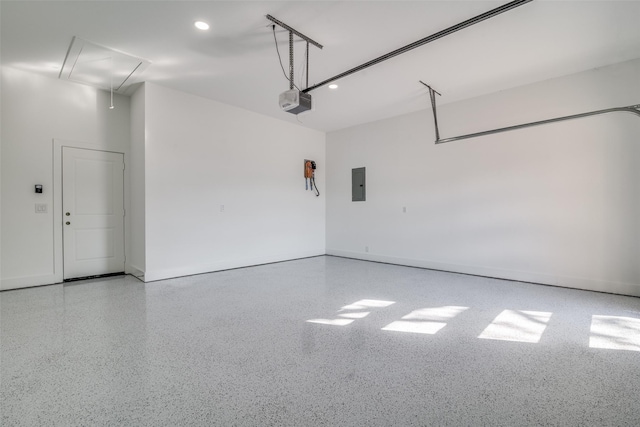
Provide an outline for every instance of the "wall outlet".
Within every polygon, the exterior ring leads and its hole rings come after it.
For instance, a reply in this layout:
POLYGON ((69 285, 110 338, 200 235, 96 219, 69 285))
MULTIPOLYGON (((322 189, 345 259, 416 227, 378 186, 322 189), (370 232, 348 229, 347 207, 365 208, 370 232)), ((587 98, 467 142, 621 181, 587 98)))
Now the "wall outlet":
POLYGON ((365 246, 365 252, 367 252, 368 254, 369 250, 369 246, 365 246))
POLYGON ((407 211, 407 210, 406 206, 402 208, 403 213, 406 213, 407 211))
POLYGON ((35 204, 35 212, 38 213, 47 213, 47 204, 35 204))
POLYGON ((225 212, 225 205, 220 205, 220 212, 225 212))

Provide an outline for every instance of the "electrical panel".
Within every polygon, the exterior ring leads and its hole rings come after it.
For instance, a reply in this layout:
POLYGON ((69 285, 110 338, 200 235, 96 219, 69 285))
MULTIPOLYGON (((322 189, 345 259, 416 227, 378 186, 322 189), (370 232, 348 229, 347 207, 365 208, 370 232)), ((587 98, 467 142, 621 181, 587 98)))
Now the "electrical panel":
POLYGON ((352 201, 366 201, 366 188, 365 177, 366 179, 365 171, 365 167, 352 169, 352 201))

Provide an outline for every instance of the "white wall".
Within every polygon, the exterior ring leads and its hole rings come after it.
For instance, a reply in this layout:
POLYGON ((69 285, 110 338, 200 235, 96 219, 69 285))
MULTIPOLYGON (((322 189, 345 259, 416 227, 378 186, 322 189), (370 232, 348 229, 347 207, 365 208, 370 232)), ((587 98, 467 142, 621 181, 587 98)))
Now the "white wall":
POLYGON ((269 262, 325 254, 325 134, 220 103, 147 83, 145 89, 145 182, 146 254, 145 277, 147 281, 269 262), (319 198, 304 189, 303 159, 315 160, 318 165, 317 180, 321 193, 319 198))
POLYGON ((131 188, 131 199, 129 215, 130 233, 129 232, 131 250, 129 259, 130 273, 142 279, 145 269, 145 183, 145 88, 143 84, 131 97, 131 160, 130 164, 131 188))
MULTIPOLYGON (((574 287, 640 295, 640 197, 638 164, 640 121, 632 115, 607 115, 435 146, 430 110, 330 133, 326 138, 325 134, 149 83, 131 99, 116 95, 116 110, 108 110, 108 94, 94 89, 4 67, 2 71, 1 188, 1 289, 52 283, 57 276, 53 192, 53 140, 126 152, 128 187, 134 200, 128 210, 128 263, 150 280, 322 254, 325 250, 325 193, 329 195, 326 208, 326 251, 331 254, 574 287), (350 168, 367 166, 367 202, 350 202, 350 168), (320 198, 303 189, 302 163, 306 157, 317 161, 320 198), (48 203, 48 214, 34 214, 34 203, 48 203), (35 195, 32 185, 44 184, 45 194, 35 195)), ((640 102, 640 61, 633 61, 440 107, 439 118, 443 137, 562 115, 640 102)))
POLYGON ((2 173, 1 252, 2 290, 62 281, 61 220, 57 220, 55 184, 59 182, 54 165, 54 148, 63 145, 125 152, 125 186, 127 271, 150 280, 323 254, 325 247, 325 197, 324 193, 325 137, 322 133, 201 98, 150 85, 143 86, 131 98, 115 95, 116 110, 108 110, 108 94, 93 88, 2 67, 2 173), (323 194, 318 198, 304 190, 303 161, 306 157, 318 162, 317 180, 323 194), (47 203, 48 214, 35 214, 35 203, 47 203), (44 184, 44 194, 36 195, 33 189, 35 184, 44 184), (220 212, 220 205, 225 205, 225 212, 220 212))
MULTIPOLYGON (((640 295, 640 118, 630 114, 605 115, 434 146, 433 119, 429 110, 334 132, 327 135, 327 253, 365 259, 594 290, 640 295), (367 167, 367 202, 351 202, 351 168, 367 167)), ((576 113, 640 103, 640 60, 637 60, 439 107, 441 137, 446 137, 576 113)))
POLYGON ((116 95, 114 101, 117 109, 109 110, 109 94, 89 87, 40 76, 2 66, 1 84, 2 88, 1 171, 2 207, 0 228, 2 263, 0 289, 4 289, 53 283, 61 280, 60 261, 62 248, 60 239, 54 237, 57 231, 61 232, 61 223, 54 225, 54 190, 53 139, 71 146, 98 148, 124 152, 126 159, 129 143, 129 98, 116 95), (45 203, 48 207, 47 214, 35 213, 35 203, 45 203), (34 184, 42 184, 45 191, 41 194, 34 194, 34 184))

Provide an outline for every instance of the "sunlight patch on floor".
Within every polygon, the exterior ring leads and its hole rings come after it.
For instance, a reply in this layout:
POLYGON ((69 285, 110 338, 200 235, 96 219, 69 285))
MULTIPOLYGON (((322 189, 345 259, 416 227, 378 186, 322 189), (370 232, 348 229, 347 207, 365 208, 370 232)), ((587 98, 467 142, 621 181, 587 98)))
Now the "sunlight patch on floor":
POLYGON ((537 343, 539 342, 542 335, 552 314, 547 312, 510 310, 505 310, 494 319, 494 320, 477 338, 485 339, 537 343))
POLYGON ((354 319, 348 319, 343 318, 339 319, 315 319, 307 320, 307 322, 312 323, 322 324, 336 326, 344 326, 348 325, 354 321, 354 319))
POLYGON ((395 303, 394 301, 390 301, 367 299, 363 299, 348 305, 343 306, 339 311, 346 310, 360 310, 372 308, 383 308, 391 305, 395 303))
POLYGON ((598 315, 593 315, 590 332, 589 347, 594 348, 622 350, 640 351, 640 319, 636 318, 598 315))
POLYGON ((348 313, 343 313, 338 315, 341 317, 353 319, 360 319, 366 317, 371 312, 350 312, 348 313))
POLYGON ((343 306, 338 312, 339 319, 316 319, 306 320, 310 323, 316 323, 337 326, 345 326, 350 324, 355 320, 364 318, 370 314, 370 311, 362 311, 360 310, 375 308, 383 308, 395 303, 394 301, 390 301, 367 299, 362 299, 354 303, 343 306))
POLYGON ((436 334, 438 331, 446 326, 447 323, 441 322, 407 321, 399 320, 400 321, 395 321, 381 329, 387 331, 406 332, 411 333, 432 334, 436 334))
POLYGON ((446 326, 447 321, 451 319, 469 308, 470 307, 452 306, 443 306, 445 307, 427 308, 416 310, 401 318, 403 320, 395 321, 382 328, 382 330, 390 331, 416 333, 429 334, 434 334, 446 326))

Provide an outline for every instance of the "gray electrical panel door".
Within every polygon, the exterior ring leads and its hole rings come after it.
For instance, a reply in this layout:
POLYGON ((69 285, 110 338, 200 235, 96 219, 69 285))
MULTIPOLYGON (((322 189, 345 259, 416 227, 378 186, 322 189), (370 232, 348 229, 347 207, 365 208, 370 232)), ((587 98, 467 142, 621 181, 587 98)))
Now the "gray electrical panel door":
POLYGON ((366 201, 365 171, 365 167, 352 169, 352 201, 366 201))

